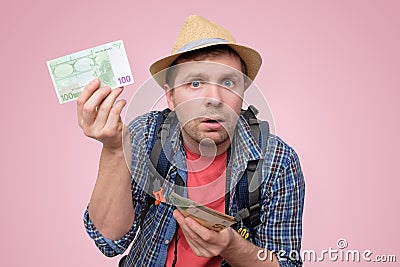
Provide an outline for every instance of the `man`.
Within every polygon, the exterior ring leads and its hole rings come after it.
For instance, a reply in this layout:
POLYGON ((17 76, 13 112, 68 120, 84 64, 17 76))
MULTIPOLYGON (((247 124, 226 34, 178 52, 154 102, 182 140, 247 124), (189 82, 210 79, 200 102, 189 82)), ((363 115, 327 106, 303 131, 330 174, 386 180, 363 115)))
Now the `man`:
POLYGON ((174 184, 180 178, 186 191, 186 196, 216 210, 235 216, 238 212, 238 198, 240 193, 235 190, 244 173, 250 160, 260 160, 262 174, 260 188, 260 224, 255 229, 249 242, 231 227, 218 232, 207 229, 191 218, 186 218, 165 199, 168 195, 157 197, 162 202, 148 207, 149 194, 145 191, 149 183, 148 158, 157 135, 157 122, 161 112, 153 111, 136 118, 126 128, 119 115, 126 104, 125 100, 116 100, 124 88, 111 90, 108 86, 100 88, 99 80, 92 81, 82 92, 77 103, 79 125, 87 136, 98 140, 103 143, 97 180, 84 219, 87 231, 101 251, 108 256, 121 254, 133 243, 127 258, 120 262, 121 266, 293 266, 302 264, 295 256, 299 256, 301 241, 301 230, 304 195, 304 181, 296 153, 278 137, 270 135, 268 139, 268 147, 264 153, 251 133, 248 123, 241 114, 242 100, 244 92, 255 77, 261 65, 261 57, 255 50, 237 44, 229 32, 223 28, 199 16, 190 16, 185 22, 171 55, 156 62, 150 68, 153 77, 165 89, 168 105, 179 120, 178 127, 171 130, 168 141, 171 145, 170 165, 162 185, 167 192, 169 184, 174 184), (260 250, 269 256, 260 261, 260 250))

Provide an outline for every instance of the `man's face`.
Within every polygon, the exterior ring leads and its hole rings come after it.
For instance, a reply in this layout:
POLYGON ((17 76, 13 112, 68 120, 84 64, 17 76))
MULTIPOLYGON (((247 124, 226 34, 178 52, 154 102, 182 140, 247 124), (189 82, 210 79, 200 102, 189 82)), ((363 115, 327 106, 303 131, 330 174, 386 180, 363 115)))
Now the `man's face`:
POLYGON ((202 61, 192 61, 178 65, 174 71, 175 75, 174 86, 172 90, 166 85, 168 105, 171 110, 175 110, 181 125, 183 126, 182 133, 185 142, 198 143, 212 140, 216 146, 229 143, 238 119, 241 109, 243 96, 245 85, 244 79, 245 75, 241 71, 241 60, 236 56, 227 53, 209 57, 202 61))

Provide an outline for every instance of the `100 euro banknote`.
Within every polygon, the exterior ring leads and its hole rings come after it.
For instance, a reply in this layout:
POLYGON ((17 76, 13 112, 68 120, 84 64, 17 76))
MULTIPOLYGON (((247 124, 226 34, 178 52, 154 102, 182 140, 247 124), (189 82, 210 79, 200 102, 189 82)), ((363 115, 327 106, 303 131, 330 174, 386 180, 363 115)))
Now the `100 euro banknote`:
POLYGON ((131 84, 134 82, 130 67, 123 43, 120 39, 117 41, 98 46, 65 56, 47 61, 47 64, 60 104, 76 100, 85 86, 96 77, 101 81, 101 86, 109 86, 115 88, 131 84))
POLYGON ((179 195, 173 192, 169 195, 169 199, 185 217, 190 217, 194 219, 202 225, 208 229, 216 231, 220 231, 236 223, 234 217, 230 216, 207 207, 179 195))

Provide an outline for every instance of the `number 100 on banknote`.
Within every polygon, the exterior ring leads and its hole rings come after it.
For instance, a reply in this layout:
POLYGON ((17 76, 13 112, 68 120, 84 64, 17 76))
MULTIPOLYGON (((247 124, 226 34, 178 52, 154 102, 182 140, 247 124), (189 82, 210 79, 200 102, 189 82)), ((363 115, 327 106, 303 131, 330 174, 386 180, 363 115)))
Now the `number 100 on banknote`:
POLYGON ((109 86, 115 88, 135 83, 131 71, 123 43, 121 40, 117 41, 98 46, 65 56, 47 61, 47 64, 60 104, 72 101, 77 99, 84 88, 93 79, 98 78, 101 82, 101 86, 109 86))

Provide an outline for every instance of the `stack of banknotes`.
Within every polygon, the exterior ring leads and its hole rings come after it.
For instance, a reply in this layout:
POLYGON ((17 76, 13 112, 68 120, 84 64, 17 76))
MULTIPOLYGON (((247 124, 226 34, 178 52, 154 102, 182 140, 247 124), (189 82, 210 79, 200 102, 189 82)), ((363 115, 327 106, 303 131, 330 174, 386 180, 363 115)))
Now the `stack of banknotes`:
POLYGON ((60 104, 72 101, 77 99, 84 88, 93 79, 98 78, 101 82, 101 86, 109 86, 115 88, 125 86, 134 83, 134 81, 124 46, 123 41, 117 41, 98 46, 51 60, 47 61, 48 69, 60 104))
POLYGON ((220 231, 236 223, 234 217, 225 214, 209 208, 205 206, 183 197, 179 195, 174 192, 172 192, 169 197, 169 199, 185 217, 190 217, 194 219, 202 225, 207 228, 216 231, 220 231))

